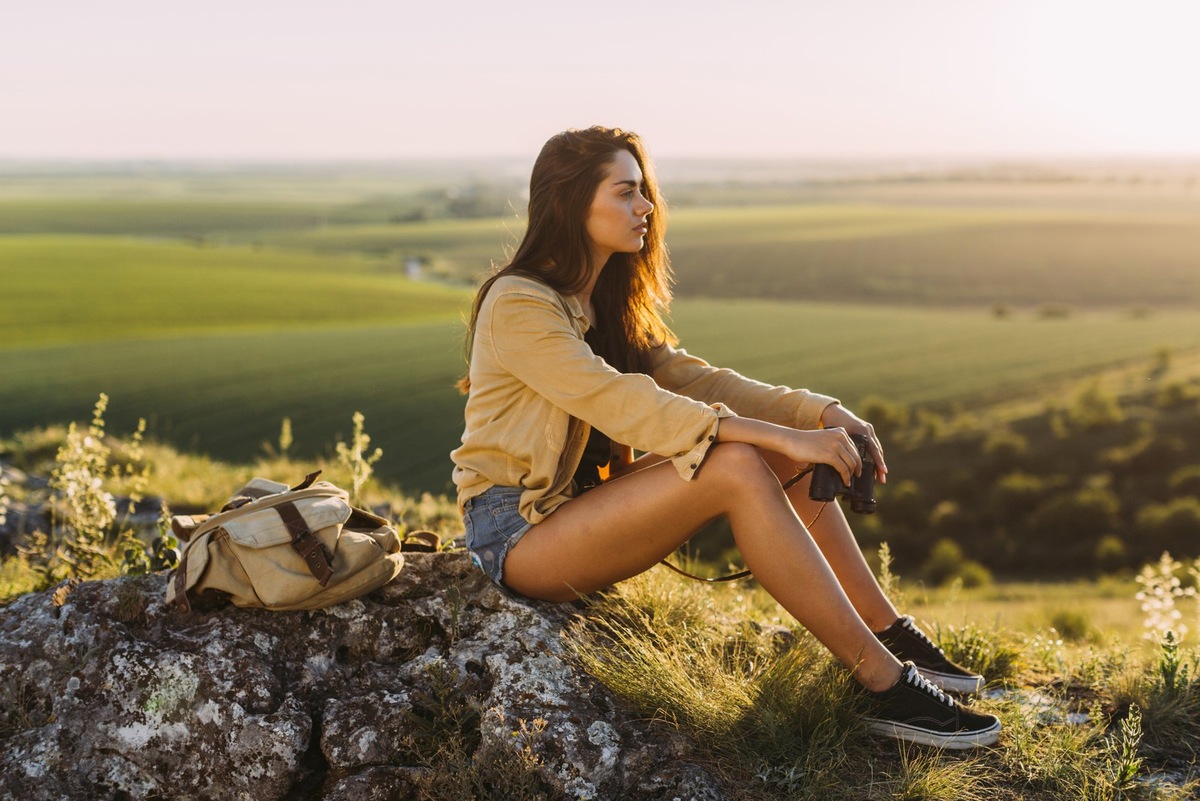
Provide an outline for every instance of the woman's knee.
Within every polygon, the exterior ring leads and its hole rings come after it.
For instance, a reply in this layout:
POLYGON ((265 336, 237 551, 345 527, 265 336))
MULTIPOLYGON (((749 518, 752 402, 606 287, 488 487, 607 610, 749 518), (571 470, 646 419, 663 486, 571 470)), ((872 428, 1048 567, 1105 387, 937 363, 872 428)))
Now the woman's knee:
POLYGON ((755 446, 739 442, 718 443, 709 453, 701 472, 709 471, 713 477, 724 483, 741 486, 754 486, 770 482, 777 482, 776 476, 755 446))

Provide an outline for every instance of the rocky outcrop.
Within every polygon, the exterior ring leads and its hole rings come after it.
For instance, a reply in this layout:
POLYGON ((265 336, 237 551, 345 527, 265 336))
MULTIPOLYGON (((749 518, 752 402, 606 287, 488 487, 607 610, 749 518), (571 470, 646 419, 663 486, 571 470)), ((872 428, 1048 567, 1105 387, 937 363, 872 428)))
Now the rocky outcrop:
POLYGON ((692 744, 668 726, 644 721, 569 660, 559 639, 574 607, 517 601, 494 587, 460 554, 410 554, 401 576, 380 591, 327 610, 282 613, 231 608, 189 615, 163 607, 163 575, 63 585, 51 591, 24 596, 0 612, 0 799, 41 799, 415 799, 420 798, 723 799, 721 785, 692 759, 692 744))

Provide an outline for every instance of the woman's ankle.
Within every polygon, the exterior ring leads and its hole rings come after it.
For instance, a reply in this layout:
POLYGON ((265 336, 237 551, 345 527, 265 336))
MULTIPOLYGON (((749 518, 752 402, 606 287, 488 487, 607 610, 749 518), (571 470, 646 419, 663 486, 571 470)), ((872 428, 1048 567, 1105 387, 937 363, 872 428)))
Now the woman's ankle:
POLYGON ((895 686, 900 680, 902 673, 902 666, 898 660, 893 658, 888 661, 884 661, 870 669, 864 664, 860 664, 854 672, 855 679, 867 690, 873 692, 883 692, 895 686))

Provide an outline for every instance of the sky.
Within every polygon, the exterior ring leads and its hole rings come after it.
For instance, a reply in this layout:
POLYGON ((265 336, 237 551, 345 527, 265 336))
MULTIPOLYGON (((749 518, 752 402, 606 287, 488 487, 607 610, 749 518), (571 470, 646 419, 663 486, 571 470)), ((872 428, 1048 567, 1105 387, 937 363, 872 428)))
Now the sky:
POLYGON ((206 0, 202 4, 157 0, 42 0, 5 3, 0 30, 0 159, 354 160, 531 156, 555 131, 598 123, 638 131, 657 157, 794 157, 798 159, 1116 157, 1189 158, 1200 156, 1200 3, 1193 0, 748 0, 645 0, 641 2, 371 0, 206 0))

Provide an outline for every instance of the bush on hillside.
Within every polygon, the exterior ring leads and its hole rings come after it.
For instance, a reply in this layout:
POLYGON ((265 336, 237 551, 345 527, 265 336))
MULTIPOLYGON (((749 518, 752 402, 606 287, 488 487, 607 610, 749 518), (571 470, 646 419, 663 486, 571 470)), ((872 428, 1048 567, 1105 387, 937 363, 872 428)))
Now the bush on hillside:
POLYGON ((1200 554, 1200 499, 1193 497, 1180 497, 1165 503, 1148 505, 1139 510, 1136 520, 1136 529, 1143 544, 1141 552, 1145 554, 1166 551, 1181 557, 1191 557, 1200 554))
POLYGON ((1095 430, 1117 424, 1124 419, 1124 414, 1116 396, 1100 386, 1099 381, 1095 381, 1086 387, 1077 395, 1068 411, 1070 422, 1076 427, 1085 431, 1095 430))

